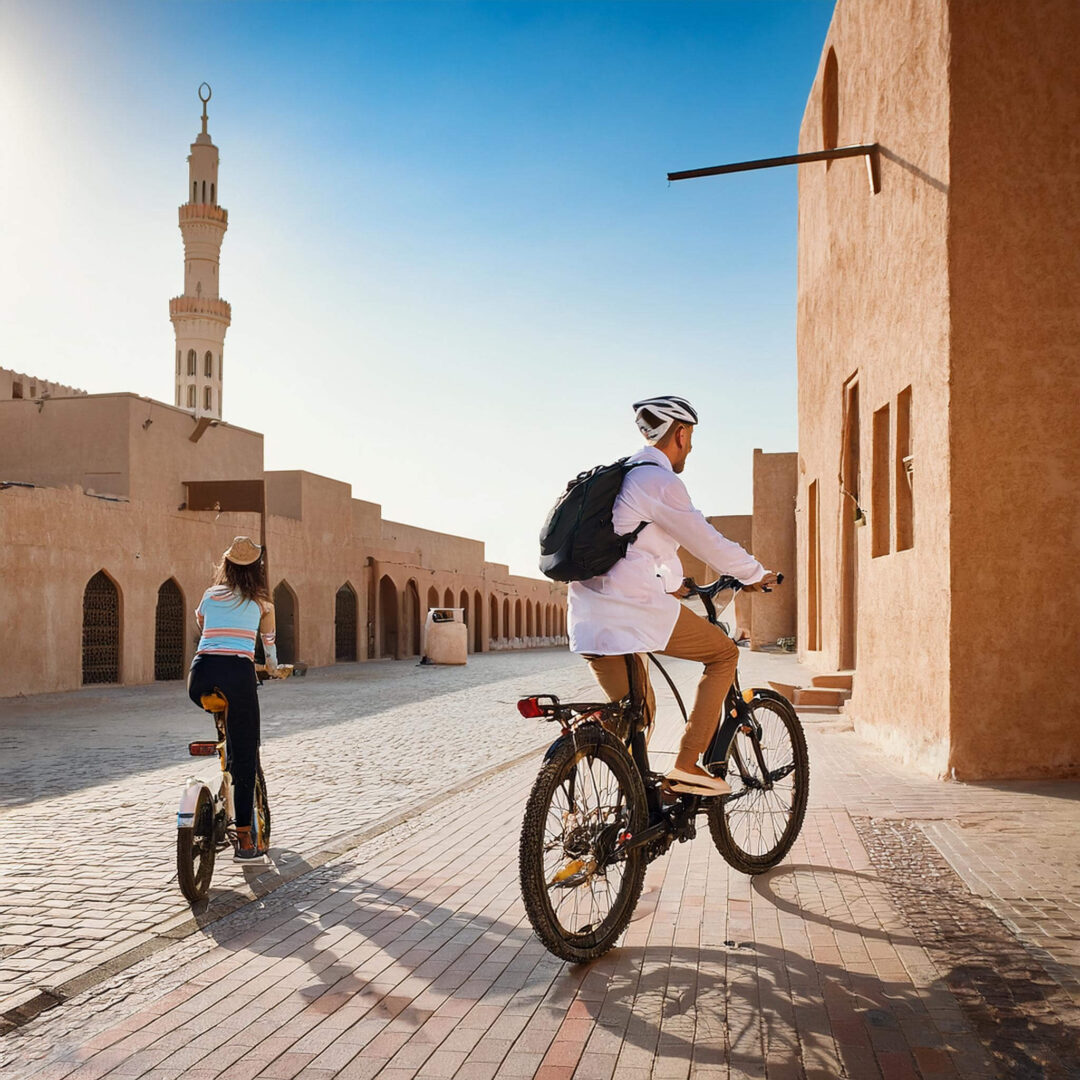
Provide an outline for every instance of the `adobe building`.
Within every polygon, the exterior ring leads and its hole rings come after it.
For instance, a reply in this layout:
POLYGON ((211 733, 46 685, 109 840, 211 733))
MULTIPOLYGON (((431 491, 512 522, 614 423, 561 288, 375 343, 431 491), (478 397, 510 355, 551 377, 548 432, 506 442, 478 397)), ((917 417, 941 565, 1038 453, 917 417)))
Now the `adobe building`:
MULTIPOLYGON (((752 469, 753 514, 747 515, 710 516, 706 519, 722 534, 751 553, 765 566, 784 575, 784 583, 768 594, 736 593, 734 624, 728 628, 734 634, 738 628, 747 632, 752 649, 759 650, 796 637, 798 591, 797 586, 796 527, 797 453, 767 453, 755 448, 752 469)), ((720 572, 680 547, 679 554, 685 574, 701 584, 714 580, 720 572)), ((692 610, 701 613, 700 600, 687 601, 692 610)))
POLYGON ((220 420, 223 339, 232 314, 217 290, 218 256, 226 219, 217 204, 217 152, 206 133, 206 92, 202 129, 189 158, 189 202, 179 208, 185 251, 185 294, 169 304, 177 342, 176 406, 129 394, 93 394, 0 369, 0 693, 0 697, 71 689, 94 683, 134 684, 185 677, 198 641, 192 615, 217 562, 235 534, 264 538, 277 618, 279 659, 317 665, 418 656, 428 609, 434 607, 463 608, 471 652, 565 644, 565 586, 510 574, 506 566, 486 561, 484 543, 383 519, 379 505, 353 498, 349 484, 301 471, 264 471, 263 436, 220 420), (238 490, 247 503, 229 503, 238 490))
POLYGON ((799 166, 798 310, 799 448, 798 473, 799 655, 812 665, 855 672, 849 709, 857 732, 920 771, 963 778, 1060 777, 1080 775, 1080 619, 1080 578, 1073 570, 1080 544, 1080 361, 1080 303, 1080 175, 1070 141, 1080 119, 1080 5, 1073 0, 984 3, 979 0, 838 0, 803 120, 799 152, 876 142, 880 189, 873 194, 860 157, 799 166))

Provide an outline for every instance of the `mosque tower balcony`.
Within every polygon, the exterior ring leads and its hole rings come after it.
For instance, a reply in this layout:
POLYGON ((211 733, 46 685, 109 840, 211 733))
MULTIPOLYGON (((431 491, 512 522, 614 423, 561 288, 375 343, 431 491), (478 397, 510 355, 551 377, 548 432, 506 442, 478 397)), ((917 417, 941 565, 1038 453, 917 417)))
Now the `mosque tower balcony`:
POLYGON ((231 322, 231 305, 226 301, 211 297, 180 295, 169 300, 170 318, 175 326, 177 319, 206 318, 228 327, 231 322))

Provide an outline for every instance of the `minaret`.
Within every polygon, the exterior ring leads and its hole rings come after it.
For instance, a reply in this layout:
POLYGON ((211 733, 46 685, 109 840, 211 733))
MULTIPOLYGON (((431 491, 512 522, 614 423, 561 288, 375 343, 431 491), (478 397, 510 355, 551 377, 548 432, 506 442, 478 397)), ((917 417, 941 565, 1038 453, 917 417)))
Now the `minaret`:
POLYGON ((218 151, 208 134, 206 105, 211 96, 211 88, 204 82, 199 88, 199 97, 203 104, 202 130, 190 148, 189 162, 188 201, 179 207, 179 226, 182 233, 185 252, 185 294, 170 300, 170 316, 176 335, 175 381, 177 406, 190 410, 196 417, 207 416, 220 419, 222 410, 222 363, 224 337, 231 320, 231 306, 219 297, 218 273, 221 243, 227 227, 228 212, 218 205, 218 151))

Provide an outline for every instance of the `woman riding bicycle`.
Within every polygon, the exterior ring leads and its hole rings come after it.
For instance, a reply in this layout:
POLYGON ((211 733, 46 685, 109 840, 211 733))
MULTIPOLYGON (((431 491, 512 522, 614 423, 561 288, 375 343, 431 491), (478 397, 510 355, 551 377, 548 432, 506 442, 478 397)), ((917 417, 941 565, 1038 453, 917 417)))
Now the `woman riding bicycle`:
POLYGON ((258 850, 252 835, 253 804, 260 737, 260 718, 254 657, 257 634, 261 636, 268 673, 273 673, 277 666, 274 605, 269 598, 262 548, 247 537, 236 537, 223 555, 210 587, 205 592, 195 614, 201 636, 188 678, 188 695, 198 705, 202 696, 218 690, 228 701, 226 748, 227 766, 234 783, 237 845, 234 861, 253 863, 265 862, 265 852, 258 850))

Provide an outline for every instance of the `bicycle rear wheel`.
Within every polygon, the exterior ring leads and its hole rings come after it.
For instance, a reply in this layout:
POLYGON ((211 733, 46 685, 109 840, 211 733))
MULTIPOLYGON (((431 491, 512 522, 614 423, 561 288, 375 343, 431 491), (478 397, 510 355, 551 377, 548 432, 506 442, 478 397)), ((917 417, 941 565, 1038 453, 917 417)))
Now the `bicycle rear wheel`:
POLYGON ((597 725, 586 724, 564 740, 542 767, 528 799, 520 838, 519 867, 523 900, 530 923, 545 947, 559 958, 577 963, 594 959, 612 948, 629 922, 641 892, 646 865, 640 849, 620 853, 619 844, 646 827, 648 813, 643 783, 634 763, 620 742, 597 725))
POLYGON ((252 819, 253 835, 257 849, 266 852, 269 847, 271 827, 271 819, 265 777, 260 763, 257 767, 254 794, 254 802, 252 819))
POLYGON ((809 764, 804 733, 796 715, 787 703, 766 698, 756 698, 751 704, 752 717, 761 728, 760 740, 755 732, 738 732, 731 744, 725 768, 719 771, 732 788, 732 795, 712 801, 708 814, 711 835, 719 852, 730 865, 741 872, 752 875, 761 873, 778 864, 788 853, 799 833, 805 816, 809 790, 809 764), (759 745, 765 768, 763 773, 755 745, 759 745))
POLYGON ((215 825, 213 801, 204 787, 198 794, 191 826, 177 829, 177 865, 178 881, 181 892, 191 904, 205 899, 208 893, 216 856, 215 825))

